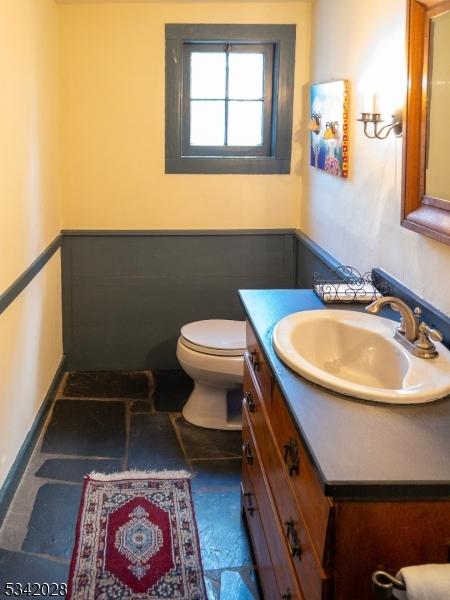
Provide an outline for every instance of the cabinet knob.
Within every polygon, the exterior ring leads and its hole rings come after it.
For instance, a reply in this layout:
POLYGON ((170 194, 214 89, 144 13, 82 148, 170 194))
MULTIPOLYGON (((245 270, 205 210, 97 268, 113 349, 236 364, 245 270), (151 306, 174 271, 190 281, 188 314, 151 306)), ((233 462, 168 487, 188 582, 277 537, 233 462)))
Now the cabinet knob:
POLYGON ((254 350, 250 353, 251 361, 254 371, 259 371, 260 367, 260 362, 258 356, 258 352, 255 350, 254 350))
POLYGON ((245 401, 247 405, 250 412, 255 412, 256 408, 256 404, 253 398, 251 391, 247 391, 245 395, 245 401))
POLYGON ((247 463, 247 464, 251 465, 253 462, 253 456, 250 444, 250 442, 244 442, 242 445, 242 449, 244 457, 247 463))
POLYGON ((257 508, 253 505, 252 498, 253 494, 250 492, 245 492, 243 495, 247 502, 246 507, 246 509, 250 516, 253 516, 253 514, 256 509, 257 508))
POLYGON ((300 560, 301 556, 301 548, 298 539, 298 535, 294 524, 294 520, 292 518, 285 522, 286 530, 286 535, 288 543, 290 547, 292 557, 297 556, 300 560))
POLYGON ((295 472, 298 476, 299 472, 300 461, 297 441, 292 437, 290 437, 287 443, 283 445, 284 451, 284 459, 289 471, 289 475, 292 476, 295 472))

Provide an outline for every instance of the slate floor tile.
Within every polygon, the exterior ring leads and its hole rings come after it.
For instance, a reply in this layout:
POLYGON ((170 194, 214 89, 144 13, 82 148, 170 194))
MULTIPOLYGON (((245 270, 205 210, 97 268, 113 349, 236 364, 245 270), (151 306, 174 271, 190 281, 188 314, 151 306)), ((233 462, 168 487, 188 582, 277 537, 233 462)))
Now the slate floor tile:
POLYGON ((132 414, 129 443, 128 462, 128 469, 184 469, 188 467, 171 421, 169 415, 162 413, 154 413, 152 414, 132 414))
MULTIPOLYGON (((36 499, 31 511, 32 499, 23 515, 22 532, 16 544, 8 550, 0 549, 0 584, 4 573, 14 581, 66 581, 69 560, 71 556, 81 493, 81 482, 85 474, 93 470, 109 473, 127 468, 150 469, 190 469, 197 475, 192 481, 194 506, 199 533, 208 600, 258 600, 257 579, 253 566, 253 559, 240 509, 241 447, 241 431, 229 432, 197 428, 178 416, 174 427, 173 417, 165 412, 180 411, 192 388, 192 382, 182 371, 156 372, 156 389, 153 403, 145 374, 147 389, 145 396, 142 377, 120 373, 70 373, 63 393, 80 398, 61 399, 56 402, 41 448, 37 447, 27 474, 35 484, 31 486, 36 499), (133 400, 128 415, 125 400, 106 400, 119 397, 133 400), (43 554, 55 557, 55 562, 26 553, 43 554), (41 478, 56 479, 55 483, 43 483, 41 478), (130 421, 128 445, 126 427, 127 417, 130 421), (45 457, 40 451, 60 456, 45 457), (189 465, 184 455, 183 449, 188 457, 189 465), (105 399, 89 400, 93 397, 105 399), (129 460, 123 465, 125 456, 129 460)), ((21 492, 26 494, 29 486, 23 487, 21 492)))
POLYGON ((244 570, 234 571, 225 570, 221 572, 220 586, 220 600, 257 600, 259 596, 258 590, 251 569, 246 569, 244 570))
POLYGON ((0 600, 12 597, 5 595, 5 584, 8 582, 16 582, 24 585, 28 582, 45 583, 67 583, 69 569, 69 565, 30 555, 20 552, 16 552, 0 549, 0 600))
POLYGON ((187 457, 193 459, 212 458, 238 457, 241 455, 242 431, 226 431, 201 428, 189 423, 182 417, 177 417, 176 422, 187 457))
POLYGON ((138 413, 147 412, 152 412, 153 408, 153 406, 152 402, 148 401, 140 400, 138 400, 133 402, 131 408, 131 412, 140 412, 138 413))
POLYGON ((111 473, 123 470, 121 460, 105 459, 106 460, 96 459, 74 459, 57 458, 46 460, 35 474, 38 477, 76 483, 82 483, 84 476, 94 471, 102 473, 111 473))
POLYGON ((220 582, 221 570, 213 570, 204 572, 204 579, 207 597, 208 600, 220 600, 220 582))
POLYGON ((141 371, 105 371, 101 372, 72 372, 68 374, 62 394, 64 396, 84 398, 116 398, 139 399, 148 399, 150 394, 149 383, 149 379, 146 373, 141 371))
POLYGON ((233 459, 195 460, 191 462, 192 468, 195 476, 192 480, 192 487, 193 493, 207 493, 225 491, 240 490, 241 472, 242 466, 241 459, 233 459))
POLYGON ((252 558, 244 523, 241 517, 240 495, 239 491, 231 492, 195 494, 193 496, 196 519, 198 527, 203 566, 205 570, 226 569, 252 565, 252 558))
POLYGON ((45 554, 58 557, 70 561, 75 537, 75 528, 82 490, 81 486, 73 485, 46 483, 39 489, 29 522, 27 534, 22 545, 22 551, 38 554, 45 554))
POLYGON ((125 453, 126 438, 125 417, 125 403, 121 401, 58 400, 55 404, 50 422, 47 428, 43 441, 41 451, 56 454, 69 454, 98 457, 117 458, 123 457, 125 453))
POLYGON ((157 370, 153 372, 155 389, 153 398, 156 410, 161 411, 180 412, 190 395, 194 386, 193 380, 189 377, 181 370, 157 370))

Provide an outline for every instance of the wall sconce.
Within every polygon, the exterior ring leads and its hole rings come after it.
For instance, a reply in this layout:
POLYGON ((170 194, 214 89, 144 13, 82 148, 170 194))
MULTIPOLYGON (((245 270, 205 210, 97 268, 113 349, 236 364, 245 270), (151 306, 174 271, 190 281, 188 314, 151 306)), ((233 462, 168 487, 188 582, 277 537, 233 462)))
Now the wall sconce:
POLYGON ((361 112, 361 118, 356 120, 363 123, 364 123, 364 133, 368 138, 375 139, 386 139, 392 130, 397 138, 402 136, 402 113, 399 111, 392 115, 392 121, 381 127, 380 124, 384 122, 381 118, 381 114, 378 112, 361 112), (368 133, 368 124, 373 123, 373 134, 368 133))
POLYGON ((320 134, 321 120, 321 115, 318 113, 312 113, 308 129, 316 134, 320 134))

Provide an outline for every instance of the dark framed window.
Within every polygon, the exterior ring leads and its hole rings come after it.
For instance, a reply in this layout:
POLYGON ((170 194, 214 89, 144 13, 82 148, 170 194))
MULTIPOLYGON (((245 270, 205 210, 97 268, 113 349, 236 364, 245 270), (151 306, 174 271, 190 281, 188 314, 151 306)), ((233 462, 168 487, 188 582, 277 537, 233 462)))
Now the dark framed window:
POLYGON ((295 36, 295 25, 184 25, 166 24, 166 173, 290 173, 295 36))
POLYGON ((225 43, 206 44, 192 43, 184 45, 183 60, 183 86, 182 123, 183 156, 270 156, 271 148, 272 95, 273 65, 273 44, 237 44, 225 43))

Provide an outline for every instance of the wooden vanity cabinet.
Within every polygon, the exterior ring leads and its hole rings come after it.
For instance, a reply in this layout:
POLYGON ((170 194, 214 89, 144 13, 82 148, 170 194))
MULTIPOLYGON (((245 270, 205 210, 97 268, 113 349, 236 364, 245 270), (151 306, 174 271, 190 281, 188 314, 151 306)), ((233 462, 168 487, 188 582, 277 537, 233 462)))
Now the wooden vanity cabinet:
POLYGON ((380 568, 394 574, 403 566, 428 562, 448 562, 450 549, 450 500, 431 501, 413 500, 358 500, 333 498, 325 495, 323 484, 307 452, 284 399, 250 327, 247 323, 247 351, 244 364, 243 435, 242 509, 248 524, 265 600, 290 599, 313 600, 375 600, 371 585, 371 573, 380 568))

